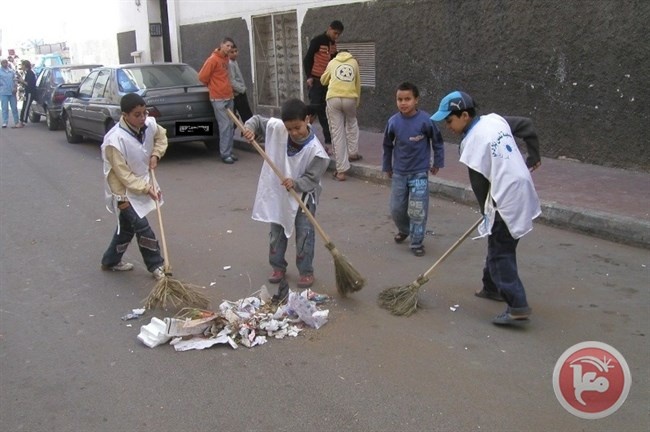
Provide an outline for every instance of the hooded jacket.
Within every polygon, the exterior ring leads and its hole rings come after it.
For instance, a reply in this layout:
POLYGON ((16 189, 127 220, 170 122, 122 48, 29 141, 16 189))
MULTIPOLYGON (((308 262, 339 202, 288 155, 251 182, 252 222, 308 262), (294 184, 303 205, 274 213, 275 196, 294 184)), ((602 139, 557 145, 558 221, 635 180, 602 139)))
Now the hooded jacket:
POLYGON ((353 98, 357 99, 357 104, 359 103, 361 88, 359 66, 357 60, 348 52, 341 51, 336 56, 336 57, 329 62, 325 71, 320 78, 322 84, 328 88, 326 99, 338 97, 343 98, 353 98))
POLYGON ((224 55, 219 49, 215 49, 212 54, 205 62, 199 73, 199 80, 208 87, 210 95, 210 99, 217 100, 229 100, 233 98, 233 89, 230 81, 229 70, 229 65, 230 61, 227 55, 224 55))

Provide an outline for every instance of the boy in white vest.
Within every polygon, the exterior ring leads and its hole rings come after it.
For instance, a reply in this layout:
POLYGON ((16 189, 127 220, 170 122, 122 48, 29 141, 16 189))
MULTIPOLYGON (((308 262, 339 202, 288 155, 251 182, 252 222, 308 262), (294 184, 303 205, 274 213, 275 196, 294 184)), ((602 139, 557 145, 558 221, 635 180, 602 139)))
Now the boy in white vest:
POLYGON ((133 269, 133 264, 122 261, 122 257, 134 236, 137 237, 138 246, 148 271, 158 280, 164 278, 163 261, 157 239, 145 216, 156 207, 155 201, 162 203, 160 190, 157 184, 153 185, 150 178, 150 171, 156 168, 159 160, 165 153, 168 143, 165 129, 157 124, 153 117, 148 117, 145 100, 137 93, 130 93, 123 96, 120 103, 122 114, 120 121, 105 136, 101 147, 104 173, 106 206, 109 212, 118 214, 118 225, 109 246, 103 256, 101 263, 102 270, 119 271, 128 271, 133 269))
POLYGON ((259 180, 252 216, 254 220, 271 223, 269 257, 272 273, 268 281, 272 283, 280 283, 285 277, 288 262, 284 259, 289 239, 296 232, 296 263, 300 276, 298 282, 298 288, 310 288, 314 281, 312 260, 314 256, 315 234, 313 226, 296 201, 288 191, 292 188, 298 193, 312 214, 315 214, 316 208, 321 190, 320 179, 327 169, 330 159, 311 127, 308 107, 300 99, 290 99, 281 106, 281 119, 274 118, 266 119, 256 114, 245 123, 244 139, 253 140, 256 136, 265 138, 265 151, 284 177, 283 182, 279 179, 266 161, 263 165, 259 180))
POLYGON ((518 275, 516 251, 519 239, 532 230, 534 219, 541 214, 540 203, 528 168, 519 150, 507 121, 502 117, 494 113, 481 116, 476 116, 476 104, 469 94, 455 90, 443 98, 437 112, 430 118, 434 121, 445 121, 447 128, 463 137, 460 146, 460 161, 468 167, 470 183, 485 219, 479 227, 480 237, 487 236, 488 249, 483 274, 483 288, 475 293, 478 297, 506 302, 508 306, 505 311, 491 321, 498 325, 509 325, 527 322, 532 311, 528 304, 524 287, 518 275))

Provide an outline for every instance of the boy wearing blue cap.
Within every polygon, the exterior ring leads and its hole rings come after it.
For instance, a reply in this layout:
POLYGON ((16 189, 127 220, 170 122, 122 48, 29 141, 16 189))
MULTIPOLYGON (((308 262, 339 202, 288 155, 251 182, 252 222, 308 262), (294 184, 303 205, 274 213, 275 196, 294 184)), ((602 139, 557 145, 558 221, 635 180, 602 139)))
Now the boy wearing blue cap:
POLYGON ((429 195, 428 172, 435 176, 440 168, 444 167, 444 143, 439 130, 429 118, 429 114, 418 109, 419 90, 413 83, 405 82, 398 86, 396 96, 397 105, 399 112, 389 118, 385 131, 383 145, 383 170, 391 180, 391 196, 390 201, 391 215, 398 231, 394 238, 395 243, 401 243, 411 236, 410 247, 415 256, 421 256, 425 254, 423 243, 428 215, 429 195))
POLYGON ((488 237, 488 249, 483 274, 483 288, 475 293, 479 297, 499 301, 504 300, 508 305, 505 311, 491 321, 498 325, 510 325, 528 321, 531 310, 527 302, 524 287, 518 275, 516 256, 516 249, 519 239, 532 230, 532 222, 541 212, 539 202, 528 167, 520 153, 507 121, 498 114, 476 115, 476 105, 471 96, 464 92, 454 91, 443 98, 437 112, 430 118, 434 121, 444 121, 451 131, 463 137, 460 146, 460 162, 468 166, 470 182, 485 220, 479 227, 480 235, 488 237))

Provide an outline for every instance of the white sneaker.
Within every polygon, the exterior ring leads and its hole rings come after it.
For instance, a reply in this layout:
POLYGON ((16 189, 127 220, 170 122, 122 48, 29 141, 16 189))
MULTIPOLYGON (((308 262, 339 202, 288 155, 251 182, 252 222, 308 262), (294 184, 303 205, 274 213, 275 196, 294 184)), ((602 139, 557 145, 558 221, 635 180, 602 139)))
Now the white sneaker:
POLYGON ((155 269, 151 272, 153 277, 157 280, 161 280, 165 277, 165 273, 164 268, 165 267, 161 266, 155 269))
POLYGON ((125 261, 120 261, 119 263, 113 266, 107 266, 103 265, 101 266, 102 270, 107 271, 129 271, 133 270, 134 266, 132 263, 124 262, 125 261))

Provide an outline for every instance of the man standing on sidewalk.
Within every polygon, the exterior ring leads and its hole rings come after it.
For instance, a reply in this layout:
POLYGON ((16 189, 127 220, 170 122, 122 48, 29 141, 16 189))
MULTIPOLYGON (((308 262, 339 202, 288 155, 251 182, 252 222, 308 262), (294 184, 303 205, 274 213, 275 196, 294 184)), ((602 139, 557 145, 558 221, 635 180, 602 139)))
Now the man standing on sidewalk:
POLYGON ((317 108, 317 113, 321 127, 322 127, 325 141, 325 146, 329 153, 332 142, 326 112, 326 102, 327 86, 323 86, 320 81, 320 77, 324 72, 328 64, 337 54, 336 41, 343 32, 344 27, 341 21, 336 20, 331 22, 326 32, 315 37, 311 41, 307 52, 303 60, 303 67, 307 78, 306 82, 309 92, 310 104, 317 108))
POLYGON ((234 106, 233 97, 233 89, 230 81, 229 72, 229 53, 235 42, 230 38, 226 36, 221 43, 219 48, 213 51, 210 57, 207 59, 199 72, 199 80, 209 88, 210 98, 218 125, 219 129, 220 144, 220 155, 223 162, 227 164, 233 164, 238 158, 232 153, 233 145, 233 125, 227 113, 228 109, 233 110, 234 106))

